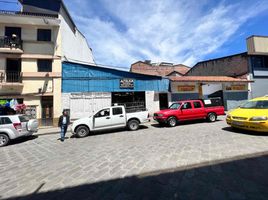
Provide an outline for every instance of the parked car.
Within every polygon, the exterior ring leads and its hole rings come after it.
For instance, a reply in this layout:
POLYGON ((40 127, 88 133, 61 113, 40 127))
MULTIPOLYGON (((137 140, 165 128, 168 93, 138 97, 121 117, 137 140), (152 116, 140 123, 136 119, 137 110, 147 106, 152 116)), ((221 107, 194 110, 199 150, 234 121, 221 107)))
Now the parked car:
POLYGON ((268 132, 268 96, 263 96, 265 97, 261 97, 250 100, 245 103, 238 108, 231 111, 227 116, 226 120, 227 124, 235 128, 261 132, 268 132))
POLYGON ((30 119, 25 115, 4 115, 0 116, 0 147, 7 145, 10 141, 11 140, 21 137, 25 136, 29 136, 38 131, 38 121, 35 119, 30 119))
POLYGON ((167 109, 154 113, 154 120, 155 120, 161 124, 166 124, 171 127, 172 127, 176 126, 178 122, 190 120, 203 119, 207 119, 208 121, 213 122, 217 120, 217 116, 221 115, 225 115, 224 108, 223 106, 213 106, 209 100, 205 101, 201 100, 186 100, 184 101, 179 101, 175 103, 174 103, 167 109), (206 102, 207 104, 204 103, 206 102))
POLYGON ((105 130, 121 128, 126 127, 130 130, 133 131, 138 129, 140 124, 144 123, 148 121, 148 115, 149 117, 148 111, 142 111, 127 113, 125 107, 123 106, 114 106, 110 107, 104 108, 97 112, 92 116, 79 119, 73 122, 72 129, 72 133, 79 137, 83 137, 87 136, 91 132, 97 131, 100 130, 105 130))

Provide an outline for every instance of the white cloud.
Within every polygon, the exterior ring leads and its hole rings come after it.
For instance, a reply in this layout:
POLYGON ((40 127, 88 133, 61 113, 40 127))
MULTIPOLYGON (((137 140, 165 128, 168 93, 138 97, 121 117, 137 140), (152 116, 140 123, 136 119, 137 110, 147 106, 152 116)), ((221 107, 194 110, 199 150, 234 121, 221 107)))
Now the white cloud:
POLYGON ((149 59, 155 61, 165 61, 192 65, 201 60, 207 55, 217 50, 235 34, 244 23, 268 9, 268 5, 267 1, 263 0, 252 2, 242 1, 238 4, 227 4, 225 0, 217 4, 213 1, 203 0, 199 1, 191 0, 134 0, 100 0, 98 5, 102 5, 97 11, 92 8, 90 1, 75 0, 77 7, 74 8, 70 7, 71 11, 78 26, 87 38, 92 48, 97 63, 101 63, 120 66, 130 67, 130 64, 138 60, 149 59), (109 15, 113 20, 109 21, 109 15), (210 4, 214 2, 214 6, 210 4))

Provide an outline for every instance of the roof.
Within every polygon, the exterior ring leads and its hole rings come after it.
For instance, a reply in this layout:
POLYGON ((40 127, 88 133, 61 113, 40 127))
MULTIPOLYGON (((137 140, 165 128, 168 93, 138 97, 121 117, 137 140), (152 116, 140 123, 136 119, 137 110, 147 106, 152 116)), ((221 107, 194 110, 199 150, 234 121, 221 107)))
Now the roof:
POLYGON ((169 66, 154 66, 150 64, 140 61, 137 62, 131 65, 131 71, 136 73, 143 74, 159 76, 167 76, 174 72, 176 72, 182 75, 186 74, 190 69, 190 67, 180 64, 169 66))
MULTIPOLYGON (((120 68, 116 68, 113 66, 108 66, 100 65, 93 63, 87 64, 76 62, 67 61, 63 61, 63 63, 80 65, 86 67, 92 67, 102 69, 106 69, 119 72, 123 72, 125 73, 137 75, 146 77, 159 78, 163 79, 163 78, 162 76, 151 75, 143 74, 132 72, 127 71, 119 69, 120 68)), ((168 79, 169 78, 164 78, 164 79, 168 79)))
POLYGON ((170 77, 169 77, 171 81, 176 82, 253 82, 253 81, 245 79, 233 78, 234 77, 222 76, 185 76, 181 77, 174 76, 170 77))
POLYGON ((0 10, 0 14, 3 15, 21 16, 27 16, 42 17, 54 18, 58 18, 58 15, 56 14, 50 14, 38 13, 30 12, 14 11, 4 10, 0 10))

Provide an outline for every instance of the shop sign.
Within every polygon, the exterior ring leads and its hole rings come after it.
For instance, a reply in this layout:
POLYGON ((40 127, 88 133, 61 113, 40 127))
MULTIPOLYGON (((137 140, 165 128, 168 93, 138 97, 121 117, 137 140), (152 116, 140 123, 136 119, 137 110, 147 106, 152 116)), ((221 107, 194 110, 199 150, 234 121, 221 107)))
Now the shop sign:
POLYGON ((191 91, 195 91, 196 86, 194 85, 179 85, 177 88, 178 91, 180 92, 191 91))
POLYGON ((120 79, 120 88, 123 89, 134 89, 134 80, 132 79, 120 79))
POLYGON ((226 90, 230 90, 228 91, 234 90, 241 91, 246 90, 246 85, 229 85, 231 86, 226 86, 226 90))

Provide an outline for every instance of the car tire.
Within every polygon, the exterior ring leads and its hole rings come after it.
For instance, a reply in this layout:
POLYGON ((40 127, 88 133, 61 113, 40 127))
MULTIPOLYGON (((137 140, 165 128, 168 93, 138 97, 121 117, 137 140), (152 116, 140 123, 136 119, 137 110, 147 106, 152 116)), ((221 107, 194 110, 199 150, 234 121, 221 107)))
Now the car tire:
POLYGON ((5 134, 0 133, 0 147, 6 146, 9 142, 10 141, 9 137, 5 134))
POLYGON ((207 118, 209 122, 215 122, 217 119, 217 115, 214 113, 209 113, 207 118))
POLYGON ((82 138, 88 136, 90 131, 89 132, 89 128, 86 126, 83 125, 79 126, 76 130, 76 135, 78 138, 82 138))
POLYGON ((175 127, 177 124, 177 119, 174 117, 169 117, 167 121, 168 126, 171 127, 175 127))
POLYGON ((130 120, 128 123, 128 129, 131 131, 136 131, 139 127, 139 121, 135 120, 130 120))

